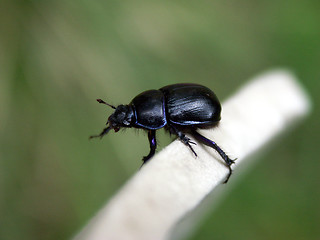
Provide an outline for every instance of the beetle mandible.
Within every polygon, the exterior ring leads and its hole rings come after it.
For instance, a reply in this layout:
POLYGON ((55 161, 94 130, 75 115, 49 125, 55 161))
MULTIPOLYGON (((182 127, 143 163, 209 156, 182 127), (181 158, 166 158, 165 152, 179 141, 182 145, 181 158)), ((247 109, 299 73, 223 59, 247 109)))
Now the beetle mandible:
POLYGON ((207 128, 216 126, 219 122, 221 118, 221 104, 213 91, 206 87, 198 84, 185 83, 183 84, 174 84, 163 87, 158 90, 150 90, 143 92, 135 97, 128 105, 120 105, 116 107, 100 99, 97 99, 98 102, 106 105, 116 110, 110 115, 106 124, 108 126, 98 135, 91 136, 90 138, 102 137, 112 129, 116 132, 121 128, 138 128, 147 130, 150 147, 150 151, 148 155, 143 158, 143 165, 154 156, 157 145, 156 140, 156 130, 163 127, 171 133, 176 135, 186 146, 188 146, 195 156, 198 156, 190 144, 195 144, 184 134, 189 133, 198 141, 215 149, 225 162, 229 170, 229 173, 225 181, 226 184, 232 172, 231 166, 234 162, 215 142, 205 137, 196 131, 199 128, 207 128))

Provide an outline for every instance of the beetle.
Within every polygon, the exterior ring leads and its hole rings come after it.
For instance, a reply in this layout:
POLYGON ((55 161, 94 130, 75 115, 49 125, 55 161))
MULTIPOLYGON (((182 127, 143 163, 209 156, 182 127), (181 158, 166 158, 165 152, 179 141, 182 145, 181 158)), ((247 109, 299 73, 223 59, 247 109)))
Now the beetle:
POLYGON ((213 91, 206 87, 198 84, 187 83, 170 85, 163 87, 158 90, 151 90, 145 91, 136 96, 128 105, 120 105, 116 107, 100 99, 96 100, 116 110, 110 115, 106 124, 108 126, 98 135, 89 136, 91 138, 99 137, 101 138, 105 135, 112 129, 117 132, 122 128, 138 128, 147 130, 150 147, 150 151, 148 155, 143 158, 143 165, 153 157, 157 146, 156 135, 156 130, 163 128, 174 134, 197 156, 191 144, 197 144, 185 135, 187 133, 194 137, 197 141, 211 147, 217 151, 224 161, 229 170, 229 173, 225 181, 226 184, 232 172, 231 166, 235 160, 230 159, 228 155, 213 141, 205 137, 196 131, 199 128, 208 128, 216 126, 221 119, 221 105, 217 97, 213 91))

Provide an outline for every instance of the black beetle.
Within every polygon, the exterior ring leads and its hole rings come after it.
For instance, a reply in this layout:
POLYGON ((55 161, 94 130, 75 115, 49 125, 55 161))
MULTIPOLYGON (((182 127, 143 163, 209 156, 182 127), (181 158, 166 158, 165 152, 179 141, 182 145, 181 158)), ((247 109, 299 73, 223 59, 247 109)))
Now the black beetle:
POLYGON ((203 136, 196 131, 197 128, 206 128, 216 126, 221 118, 221 105, 214 92, 204 86, 196 84, 184 83, 186 84, 175 84, 166 86, 157 90, 150 90, 143 92, 137 96, 127 105, 120 105, 116 107, 100 99, 96 100, 111 107, 116 110, 108 119, 107 123, 108 127, 104 128, 102 132, 98 135, 91 136, 90 138, 98 137, 102 137, 112 129, 116 132, 121 128, 141 128, 148 131, 148 137, 150 145, 150 151, 148 155, 143 158, 143 165, 154 155, 157 146, 156 139, 156 130, 163 127, 171 133, 177 135, 182 142, 189 147, 195 156, 198 156, 190 144, 194 144, 184 133, 189 133, 197 140, 202 143, 215 149, 223 159, 229 169, 229 174, 224 182, 226 183, 231 175, 232 171, 231 166, 234 162, 227 155, 215 142, 203 136))

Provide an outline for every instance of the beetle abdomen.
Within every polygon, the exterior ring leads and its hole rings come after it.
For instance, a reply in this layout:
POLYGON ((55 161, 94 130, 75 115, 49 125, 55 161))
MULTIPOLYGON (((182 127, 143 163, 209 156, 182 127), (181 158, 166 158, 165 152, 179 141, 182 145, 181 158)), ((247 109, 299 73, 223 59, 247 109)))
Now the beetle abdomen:
POLYGON ((160 91, 162 91, 165 97, 165 102, 167 118, 170 122, 180 125, 209 125, 217 122, 220 120, 221 106, 219 101, 214 93, 209 89, 201 85, 195 84, 174 84, 161 88, 160 91))
POLYGON ((167 124, 166 120, 164 106, 164 97, 162 92, 158 90, 150 90, 142 93, 137 96, 132 100, 130 104, 133 108, 135 112, 136 120, 136 125, 147 129, 157 129, 161 128, 167 124))

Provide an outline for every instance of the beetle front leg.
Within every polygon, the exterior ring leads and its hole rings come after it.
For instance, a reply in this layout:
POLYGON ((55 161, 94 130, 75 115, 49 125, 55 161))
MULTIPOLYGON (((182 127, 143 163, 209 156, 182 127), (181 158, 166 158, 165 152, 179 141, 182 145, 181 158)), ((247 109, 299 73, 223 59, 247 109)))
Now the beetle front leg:
POLYGON ((143 163, 141 167, 149 160, 154 156, 157 145, 156 140, 156 131, 154 130, 149 130, 148 133, 148 138, 150 146, 150 151, 148 155, 142 158, 143 162, 143 163))
POLYGON ((109 132, 111 128, 109 127, 111 126, 104 128, 102 132, 98 135, 94 135, 89 137, 89 139, 96 138, 96 137, 100 137, 101 138, 109 132))

